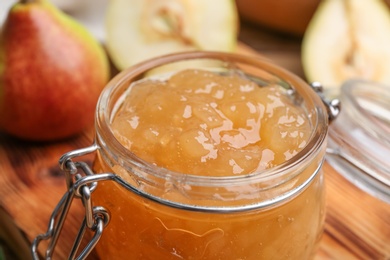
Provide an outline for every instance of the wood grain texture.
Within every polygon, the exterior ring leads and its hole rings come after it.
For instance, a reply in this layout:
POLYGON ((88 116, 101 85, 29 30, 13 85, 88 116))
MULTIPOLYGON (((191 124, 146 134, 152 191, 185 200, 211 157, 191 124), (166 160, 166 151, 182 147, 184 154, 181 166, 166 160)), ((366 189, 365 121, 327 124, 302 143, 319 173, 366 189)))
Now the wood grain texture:
MULTIPOLYGON (((45 232, 51 212, 65 191, 65 182, 58 165, 58 159, 64 153, 74 149, 89 146, 93 140, 93 128, 80 136, 60 142, 50 143, 28 143, 19 141, 4 135, 0 135, 0 205, 12 221, 0 223, 0 229, 5 231, 5 225, 14 225, 20 234, 10 235, 8 241, 13 247, 23 251, 36 235, 45 232), (26 245, 15 245, 19 240, 12 239, 21 235, 25 238, 26 245)), ((324 233, 315 260, 384 259, 390 259, 390 205, 376 199, 358 189, 342 177, 325 163, 324 168, 327 187, 327 213, 324 233)), ((65 259, 83 217, 83 209, 79 201, 72 206, 71 212, 61 236, 54 259, 65 259)), ((239 52, 252 55, 258 55, 254 50, 242 44, 239 48, 239 52)), ((88 163, 93 159, 91 155, 84 158, 88 163)), ((40 246, 40 252, 43 253, 45 245, 40 246)), ((19 252, 18 256, 22 259, 25 254, 19 252)), ((96 259, 94 253, 89 259, 96 259)), ((289 60, 290 64, 294 64, 295 60, 289 60)))
MULTIPOLYGON (((62 154, 74 149, 90 145, 93 139, 93 132, 91 130, 82 135, 62 142, 48 143, 25 143, 3 135, 0 136, 0 205, 5 211, 13 219, 14 223, 1 223, 0 228, 5 229, 1 225, 10 225, 14 224, 26 238, 26 242, 29 246, 35 236, 46 231, 50 215, 56 205, 66 190, 65 180, 58 164, 58 160, 62 154)), ((78 199, 72 207, 70 218, 65 225, 66 232, 63 232, 58 249, 58 256, 62 259, 66 259, 66 255, 74 240, 75 235, 82 220, 83 216, 83 209, 78 199)), ((91 161, 91 157, 84 160, 91 161)), ((24 248, 21 244, 19 249, 24 248)))
POLYGON ((324 234, 318 255, 318 259, 390 259, 390 205, 373 197, 359 189, 340 175, 327 164, 325 164, 324 169, 326 175, 327 193, 327 211, 325 229, 324 234))

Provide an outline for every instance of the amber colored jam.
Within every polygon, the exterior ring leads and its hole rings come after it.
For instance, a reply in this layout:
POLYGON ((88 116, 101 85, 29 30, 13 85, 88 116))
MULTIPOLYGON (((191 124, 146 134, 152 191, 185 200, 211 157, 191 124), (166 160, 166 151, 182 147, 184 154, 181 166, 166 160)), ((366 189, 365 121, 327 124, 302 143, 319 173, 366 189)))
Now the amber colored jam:
POLYGON ((275 166, 289 159, 305 146, 307 140, 311 133, 311 127, 303 111, 292 104, 291 98, 281 92, 280 86, 272 86, 260 87, 252 81, 233 72, 225 76, 202 70, 185 70, 164 81, 156 80, 147 80, 133 86, 121 108, 117 113, 112 123, 115 135, 122 144, 142 159, 173 171, 197 175, 216 176, 227 176, 241 174, 246 174, 275 166))
MULTIPOLYGON (((261 87, 253 81, 235 72, 224 74, 200 70, 184 70, 164 79, 147 79, 132 85, 112 121, 111 128, 121 144, 140 158, 154 165, 182 174, 219 177, 247 175, 277 166, 290 159, 304 148, 311 134, 312 128, 306 112, 300 108, 281 86, 271 84, 261 87)), ((195 211, 175 208, 152 201, 111 181, 101 182, 93 194, 94 204, 104 206, 110 210, 111 220, 97 246, 97 252, 104 259, 260 259, 311 259, 321 233, 324 219, 324 190, 323 176, 320 171, 302 192, 272 207, 225 213, 195 211)), ((114 172, 136 186, 136 181, 126 175, 121 167, 107 164, 99 152, 94 167, 97 172, 114 172)), ((307 177, 317 170, 320 154, 313 163, 304 169, 302 175, 307 177)), ((161 191, 161 196, 167 199, 182 196, 172 193, 161 191)), ((196 204, 198 199, 183 196, 182 202, 196 204)), ((292 180, 290 186, 294 186, 299 180, 292 180)))

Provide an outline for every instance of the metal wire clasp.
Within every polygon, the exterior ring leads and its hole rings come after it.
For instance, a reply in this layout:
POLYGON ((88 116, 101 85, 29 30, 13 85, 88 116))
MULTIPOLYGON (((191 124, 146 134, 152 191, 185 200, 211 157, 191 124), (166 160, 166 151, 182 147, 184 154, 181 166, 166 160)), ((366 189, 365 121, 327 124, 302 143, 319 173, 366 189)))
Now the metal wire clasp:
POLYGON ((98 206, 93 207, 91 197, 91 193, 95 190, 98 181, 112 179, 115 175, 111 173, 94 174, 88 165, 84 162, 73 162, 73 158, 94 152, 99 148, 95 145, 72 151, 62 156, 59 161, 61 169, 65 172, 67 185, 68 189, 55 208, 50 218, 47 233, 38 235, 34 240, 31 247, 31 252, 34 260, 38 260, 39 256, 37 251, 39 244, 42 240, 49 240, 48 247, 46 251, 45 259, 51 259, 57 242, 65 220, 73 200, 75 197, 81 199, 85 208, 85 218, 80 228, 70 253, 68 259, 84 259, 88 256, 99 240, 102 234, 104 228, 108 223, 110 219, 109 213, 104 207, 98 206), (94 234, 89 242, 77 257, 76 255, 87 228, 91 230, 94 234))
POLYGON ((319 95, 327 109, 328 115, 328 119, 330 123, 335 119, 337 118, 340 113, 341 109, 341 103, 339 99, 333 99, 329 101, 326 98, 323 93, 323 87, 321 83, 317 82, 314 82, 310 83, 310 85, 315 92, 319 95))

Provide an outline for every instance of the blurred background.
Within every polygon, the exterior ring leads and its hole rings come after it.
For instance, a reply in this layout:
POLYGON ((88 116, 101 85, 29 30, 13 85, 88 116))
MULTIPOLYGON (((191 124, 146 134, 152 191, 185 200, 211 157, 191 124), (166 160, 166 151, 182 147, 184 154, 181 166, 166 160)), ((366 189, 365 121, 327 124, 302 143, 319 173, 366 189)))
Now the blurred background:
MULTIPOLYGON (((240 17, 240 25, 239 40, 243 42, 256 50, 279 65, 284 67, 301 77, 305 77, 300 62, 300 53, 301 41, 307 25, 321 0, 299 0, 295 1, 287 0, 236 0, 236 2, 240 17)), ((52 0, 53 3, 85 25, 92 34, 103 43, 105 38, 104 19, 109 0, 52 0)), ((0 0, 0 25, 2 24, 9 9, 17 0, 0 0)))

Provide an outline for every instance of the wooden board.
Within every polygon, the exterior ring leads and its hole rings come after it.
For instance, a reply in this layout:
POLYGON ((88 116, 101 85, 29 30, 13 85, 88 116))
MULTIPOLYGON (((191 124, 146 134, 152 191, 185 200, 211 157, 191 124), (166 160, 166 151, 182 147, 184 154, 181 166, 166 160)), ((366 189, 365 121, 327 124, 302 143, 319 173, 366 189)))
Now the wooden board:
MULTIPOLYGON (((64 153, 74 149, 89 146, 93 140, 93 128, 79 136, 62 142, 46 143, 40 143, 22 142, 0 134, 0 239, 22 259, 26 259, 30 256, 29 249, 30 243, 36 235, 45 232, 53 209, 66 190, 64 179, 58 165, 58 159, 64 153)), ((318 252, 315 258, 320 260, 331 259, 339 260, 358 259, 390 259, 390 205, 378 200, 363 192, 344 179, 326 163, 324 169, 326 177, 327 191, 327 211, 325 229, 318 252)), ((55 259, 66 259, 76 233, 80 225, 83 214, 83 207, 77 202, 72 208, 59 244, 56 250, 55 259)), ((239 53, 258 55, 251 49, 241 44, 239 53)), ((91 161, 93 157, 87 156, 84 160, 91 161)), ((45 247, 41 246, 39 251, 43 253, 45 247)), ((90 259, 95 259, 96 255, 92 255, 90 259)))

